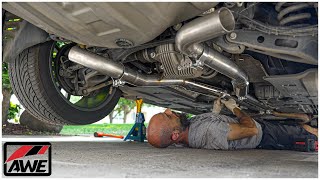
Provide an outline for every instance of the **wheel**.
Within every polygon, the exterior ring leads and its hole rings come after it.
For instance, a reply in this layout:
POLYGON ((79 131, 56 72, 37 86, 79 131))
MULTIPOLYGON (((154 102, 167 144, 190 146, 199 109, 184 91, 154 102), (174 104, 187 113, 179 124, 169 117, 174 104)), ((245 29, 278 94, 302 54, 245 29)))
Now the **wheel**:
POLYGON ((116 105, 122 93, 119 89, 113 88, 109 77, 103 76, 96 73, 92 82, 104 83, 110 81, 103 88, 99 88, 90 93, 83 94, 84 90, 82 86, 83 81, 77 81, 82 77, 87 77, 85 73, 94 71, 80 65, 74 64, 64 56, 65 52, 73 45, 60 45, 56 42, 51 41, 34 46, 24 50, 22 53, 9 64, 9 73, 13 91, 23 106, 35 117, 53 124, 72 124, 79 125, 90 124, 99 121, 110 113, 116 105), (68 76, 63 77, 58 73, 62 66, 67 66, 78 67, 69 72, 68 76), (66 63, 60 60, 64 58, 68 62, 66 63))

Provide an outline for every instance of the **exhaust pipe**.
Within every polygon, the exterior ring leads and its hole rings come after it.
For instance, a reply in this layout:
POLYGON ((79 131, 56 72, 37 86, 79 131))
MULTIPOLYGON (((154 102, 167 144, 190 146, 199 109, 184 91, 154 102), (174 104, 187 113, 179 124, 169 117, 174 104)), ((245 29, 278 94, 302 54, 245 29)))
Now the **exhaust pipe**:
MULTIPOLYGON (((197 58, 199 62, 233 79, 233 84, 236 94, 239 98, 247 96, 248 76, 232 61, 218 52, 200 43, 215 37, 220 36, 233 30, 235 25, 234 17, 228 8, 222 8, 209 15, 199 18, 183 26, 176 36, 176 45, 181 52, 189 56, 197 58)), ((220 97, 230 97, 230 95, 223 91, 217 88, 185 80, 175 79, 163 79, 159 76, 149 75, 144 75, 124 66, 123 64, 100 56, 75 46, 70 49, 67 57, 72 61, 95 70, 116 79, 138 86, 170 86, 179 85, 199 92, 204 91, 220 97)))
POLYGON ((179 85, 191 90, 193 90, 201 93, 204 91, 216 96, 229 99, 230 95, 222 90, 211 86, 193 82, 191 81, 176 79, 161 79, 160 76, 150 75, 145 75, 124 66, 120 63, 104 57, 95 54, 81 48, 77 46, 73 46, 69 51, 68 56, 69 60, 95 70, 103 74, 107 75, 111 77, 128 83, 133 85, 140 86, 148 86, 152 87, 161 86, 174 86, 179 85))
POLYGON ((176 45, 178 50, 188 56, 198 59, 198 62, 207 66, 231 78, 235 93, 239 99, 243 99, 247 95, 249 82, 248 77, 245 72, 241 69, 232 61, 215 50, 201 43, 202 42, 206 41, 230 32, 234 30, 235 24, 234 16, 230 10, 226 8, 220 8, 212 13, 203 17, 198 18, 183 26, 178 32, 175 39, 176 45))

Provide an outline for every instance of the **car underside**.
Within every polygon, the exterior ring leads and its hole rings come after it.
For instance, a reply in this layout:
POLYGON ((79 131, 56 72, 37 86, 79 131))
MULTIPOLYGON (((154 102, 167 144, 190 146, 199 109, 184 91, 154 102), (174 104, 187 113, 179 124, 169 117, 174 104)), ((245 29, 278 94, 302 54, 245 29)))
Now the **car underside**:
MULTIPOLYGON (((58 124, 86 124, 96 122, 111 112, 120 97, 131 99, 143 98, 146 103, 194 114, 198 114, 212 111, 214 99, 221 98, 226 99, 233 98, 240 104, 241 109, 256 118, 279 120, 288 119, 307 122, 318 116, 318 3, 302 2, 289 3, 281 2, 276 3, 252 2, 203 3, 193 2, 170 3, 150 2, 111 3, 33 2, 3 3, 4 43, 3 59, 9 63, 14 92, 25 108, 34 116, 45 121, 58 124), (74 102, 69 101, 71 97, 80 97, 74 102)), ((230 114, 227 109, 223 109, 222 114, 230 114)))

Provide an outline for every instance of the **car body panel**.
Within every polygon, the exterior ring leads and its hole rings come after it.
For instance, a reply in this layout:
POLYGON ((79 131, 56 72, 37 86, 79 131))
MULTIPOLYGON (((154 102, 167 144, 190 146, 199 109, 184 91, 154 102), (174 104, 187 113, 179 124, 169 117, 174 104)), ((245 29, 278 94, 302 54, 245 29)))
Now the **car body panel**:
POLYGON ((76 2, 78 3, 66 2, 40 2, 36 3, 20 2, 11 2, 9 3, 3 3, 3 8, 12 13, 24 18, 31 23, 47 32, 72 41, 89 46, 95 46, 112 48, 127 47, 133 47, 150 41, 160 34, 168 27, 189 19, 194 17, 215 6, 218 3, 197 3, 177 2, 173 3, 163 2, 153 2, 141 3, 137 2, 119 3, 114 3, 110 2, 106 3, 76 2))

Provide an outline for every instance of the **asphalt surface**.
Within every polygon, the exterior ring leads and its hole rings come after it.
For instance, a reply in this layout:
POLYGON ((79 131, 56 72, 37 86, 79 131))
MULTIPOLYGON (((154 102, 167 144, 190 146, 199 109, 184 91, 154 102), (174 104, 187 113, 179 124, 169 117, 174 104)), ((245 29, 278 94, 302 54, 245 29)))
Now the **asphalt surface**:
MULTIPOLYGON (((297 177, 318 178, 318 153, 311 153, 292 151, 281 151, 259 150, 255 149, 247 150, 227 151, 196 149, 172 146, 164 149, 158 149, 151 146, 147 143, 129 142, 124 142, 118 139, 108 138, 78 137, 68 137, 68 140, 72 139, 75 140, 82 139, 82 142, 52 142, 52 173, 51 177, 146 177, 227 177, 297 177)), ((67 137, 50 137, 58 141, 63 141, 67 137)), ((17 136, 5 136, 4 138, 10 139, 17 136)), ((24 139, 30 141, 30 138, 24 139)))

